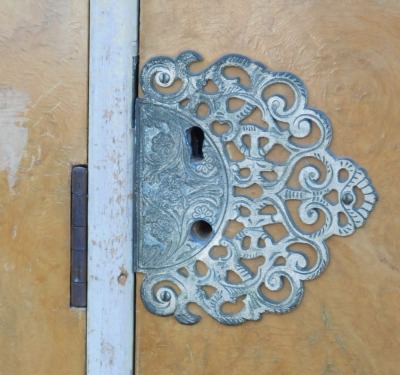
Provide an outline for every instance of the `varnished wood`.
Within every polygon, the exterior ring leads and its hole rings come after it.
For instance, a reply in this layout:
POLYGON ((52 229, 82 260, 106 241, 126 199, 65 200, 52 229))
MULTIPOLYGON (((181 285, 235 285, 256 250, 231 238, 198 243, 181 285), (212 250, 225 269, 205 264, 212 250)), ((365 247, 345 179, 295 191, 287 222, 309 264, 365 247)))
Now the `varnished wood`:
POLYGON ((66 1, 58 0, 17 1, 4 0, 0 7, 0 252, 0 373, 14 375, 41 375, 45 374, 76 375, 85 373, 85 310, 69 308, 70 246, 69 242, 70 208, 70 164, 86 163, 87 128, 87 73, 88 1, 76 0, 66 1))
POLYGON ((140 62, 161 54, 173 56, 186 49, 195 49, 206 58, 197 68, 208 64, 225 53, 241 53, 265 63, 270 69, 291 71, 301 77, 309 89, 310 105, 325 111, 333 123, 334 139, 331 148, 339 156, 348 156, 367 169, 381 198, 366 225, 349 238, 331 238, 328 242, 331 252, 331 263, 321 278, 307 283, 303 303, 294 311, 285 315, 265 315, 261 321, 247 323, 239 327, 226 327, 214 321, 199 309, 192 307, 204 317, 196 326, 183 326, 171 318, 156 317, 146 311, 141 301, 137 299, 136 340, 136 373, 141 375, 216 374, 398 374, 399 362, 398 354, 400 322, 399 307, 400 258, 398 229, 400 225, 398 213, 400 204, 398 196, 400 153, 400 108, 397 104, 400 75, 398 67, 400 59, 400 4, 396 1, 250 1, 203 1, 153 0, 141 2, 140 62))

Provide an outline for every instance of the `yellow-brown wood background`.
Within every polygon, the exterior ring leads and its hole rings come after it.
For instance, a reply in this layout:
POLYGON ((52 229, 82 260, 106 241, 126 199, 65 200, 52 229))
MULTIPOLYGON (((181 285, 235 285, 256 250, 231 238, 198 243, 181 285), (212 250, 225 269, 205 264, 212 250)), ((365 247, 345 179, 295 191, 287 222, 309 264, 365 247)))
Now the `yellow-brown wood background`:
POLYGON ((8 375, 83 374, 85 366, 85 311, 69 309, 69 275, 70 253, 69 246, 70 174, 71 164, 86 163, 87 134, 88 0, 48 0, 24 1, 2 0, 0 8, 0 374, 8 375))
POLYGON ((181 326, 173 317, 161 318, 148 314, 138 296, 136 327, 136 373, 142 375, 217 374, 340 374, 387 375, 400 373, 400 300, 399 296, 400 274, 399 197, 400 173, 400 105, 400 1, 270 0, 237 1, 227 0, 148 0, 141 3, 140 55, 141 63, 159 54, 174 56, 186 49, 194 49, 204 56, 204 66, 226 53, 241 53, 264 63, 273 70, 288 70, 301 77, 309 89, 309 104, 326 112, 333 124, 334 139, 331 148, 337 156, 350 157, 367 169, 378 192, 380 199, 366 226, 347 238, 332 237, 328 242, 331 252, 330 266, 320 278, 306 283, 304 300, 295 311, 285 315, 265 315, 260 322, 250 322, 238 327, 225 327, 204 314, 200 323, 194 326, 181 326))

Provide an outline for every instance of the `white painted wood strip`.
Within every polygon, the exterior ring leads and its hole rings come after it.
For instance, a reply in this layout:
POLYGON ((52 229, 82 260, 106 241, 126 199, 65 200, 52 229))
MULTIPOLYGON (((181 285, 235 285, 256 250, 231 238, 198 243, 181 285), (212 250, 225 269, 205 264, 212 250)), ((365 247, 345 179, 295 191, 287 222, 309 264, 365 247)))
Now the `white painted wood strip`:
POLYGON ((132 270, 132 261, 133 149, 132 133, 133 73, 133 57, 137 56, 138 28, 138 0, 90 0, 90 56, 89 79, 89 191, 88 286, 87 333, 87 375, 128 375, 133 373, 134 276, 132 270))

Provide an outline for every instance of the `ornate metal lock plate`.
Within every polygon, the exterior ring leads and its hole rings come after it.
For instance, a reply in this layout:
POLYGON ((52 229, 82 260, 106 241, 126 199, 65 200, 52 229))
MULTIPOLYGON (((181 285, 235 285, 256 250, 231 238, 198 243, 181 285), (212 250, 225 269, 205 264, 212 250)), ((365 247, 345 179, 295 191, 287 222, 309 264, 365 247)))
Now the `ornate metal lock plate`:
POLYGON ((190 65, 201 58, 196 52, 186 51, 176 58, 158 57, 147 62, 142 69, 140 81, 144 96, 136 102, 136 237, 135 270, 146 274, 141 287, 141 297, 148 310, 158 315, 173 315, 181 323, 194 324, 201 318, 189 311, 188 305, 194 302, 222 324, 236 325, 248 320, 258 320, 263 312, 284 313, 296 307, 302 299, 305 281, 317 277, 327 266, 330 255, 325 240, 333 235, 347 236, 363 225, 377 200, 377 195, 365 171, 352 160, 337 158, 329 149, 332 137, 331 125, 325 114, 307 106, 307 91, 301 80, 290 73, 269 71, 264 65, 239 55, 225 55, 201 72, 191 72, 190 65), (278 84, 290 87, 294 99, 291 103, 284 97, 273 92, 273 88, 278 84), (291 291, 282 299, 273 298, 273 293, 281 288, 286 281, 291 291), (233 67, 247 78, 247 84, 228 72, 233 67), (233 312, 226 307, 239 302, 242 308, 233 312), (279 227, 282 233, 278 239, 273 233, 272 227, 279 227))

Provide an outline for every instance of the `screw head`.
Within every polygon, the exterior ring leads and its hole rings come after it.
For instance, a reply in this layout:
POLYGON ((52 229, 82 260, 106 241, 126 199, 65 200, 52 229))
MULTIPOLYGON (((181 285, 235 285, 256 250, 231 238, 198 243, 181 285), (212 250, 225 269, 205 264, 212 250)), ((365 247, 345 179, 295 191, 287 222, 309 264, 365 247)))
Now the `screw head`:
POLYGON ((167 291, 162 291, 162 292, 160 296, 160 297, 163 302, 167 302, 171 300, 171 293, 167 291))
POLYGON ((350 193, 345 193, 342 197, 342 199, 341 199, 344 204, 348 205, 352 203, 354 199, 353 195, 350 193))
POLYGON ((160 83, 165 84, 167 84, 170 80, 170 75, 168 73, 164 72, 163 72, 159 74, 159 79, 160 83))

